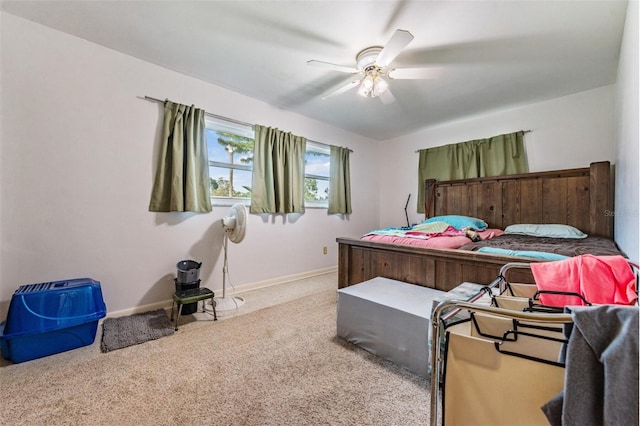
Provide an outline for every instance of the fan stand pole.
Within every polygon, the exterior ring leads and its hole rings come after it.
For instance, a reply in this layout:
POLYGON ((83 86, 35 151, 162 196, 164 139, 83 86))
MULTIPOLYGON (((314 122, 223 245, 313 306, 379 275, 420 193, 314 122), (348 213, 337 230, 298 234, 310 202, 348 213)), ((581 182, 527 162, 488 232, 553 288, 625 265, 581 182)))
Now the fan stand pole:
POLYGON ((223 241, 224 254, 223 271, 223 298, 226 298, 226 279, 228 272, 228 260, 227 253, 228 241, 227 234, 225 231, 225 235, 223 241))
POLYGON ((215 308, 217 313, 223 315, 229 311, 236 310, 245 302, 243 298, 237 297, 227 297, 226 292, 226 282, 228 274, 228 260, 227 255, 228 237, 226 231, 223 242, 224 255, 223 270, 223 297, 221 298, 218 297, 214 298, 215 308))

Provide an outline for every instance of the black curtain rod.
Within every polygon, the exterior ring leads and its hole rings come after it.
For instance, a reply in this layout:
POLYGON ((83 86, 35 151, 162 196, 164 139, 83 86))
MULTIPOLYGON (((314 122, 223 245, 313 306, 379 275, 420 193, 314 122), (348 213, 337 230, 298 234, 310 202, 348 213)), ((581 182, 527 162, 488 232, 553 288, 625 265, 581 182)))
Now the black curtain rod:
MULTIPOLYGON (((243 126, 247 126, 253 128, 254 126, 253 124, 237 120, 222 116, 211 113, 205 111, 205 115, 218 119, 236 124, 243 126)), ((145 95, 143 99, 154 102, 163 103, 169 99, 162 100, 157 98, 146 96, 145 95)), ((331 145, 324 143, 308 139, 306 141, 324 146, 329 147, 331 145)), ((350 149, 349 150, 350 152, 354 152, 350 149)))
MULTIPOLYGON (((205 115, 225 121, 244 126, 253 127, 253 124, 237 120, 232 119, 227 117, 221 116, 207 112, 205 110, 205 115)), ((163 100, 147 96, 144 96, 144 99, 150 101, 156 102, 163 103, 169 99, 167 99, 163 100)))
MULTIPOLYGON (((524 134, 532 132, 532 130, 522 130, 522 131, 524 134)), ((422 149, 421 150, 417 150, 413 152, 418 153, 422 150, 424 150, 422 149)), ((429 148, 424 148, 427 149, 429 148)))

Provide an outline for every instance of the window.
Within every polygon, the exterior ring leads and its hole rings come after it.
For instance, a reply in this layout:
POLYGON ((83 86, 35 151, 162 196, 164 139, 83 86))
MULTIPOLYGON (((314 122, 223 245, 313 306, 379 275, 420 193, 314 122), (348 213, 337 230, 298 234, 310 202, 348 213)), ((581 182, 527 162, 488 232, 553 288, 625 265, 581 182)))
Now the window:
POLYGON ((330 171, 330 148, 325 145, 307 141, 305 157, 305 205, 314 206, 327 206, 328 202, 329 181, 330 171))
MULTIPOLYGON (((208 150, 211 196, 218 198, 232 198, 249 200, 251 196, 251 186, 253 161, 254 132, 252 127, 233 123, 207 116, 206 121, 206 134, 208 150)), ((330 146, 308 141, 306 145, 305 164, 305 206, 327 207, 328 201, 330 162, 330 146)))
POLYGON ((208 150, 211 197, 241 198, 250 199, 251 193, 252 163, 253 156, 254 134, 253 129, 249 126, 244 126, 206 117, 206 134, 208 150))

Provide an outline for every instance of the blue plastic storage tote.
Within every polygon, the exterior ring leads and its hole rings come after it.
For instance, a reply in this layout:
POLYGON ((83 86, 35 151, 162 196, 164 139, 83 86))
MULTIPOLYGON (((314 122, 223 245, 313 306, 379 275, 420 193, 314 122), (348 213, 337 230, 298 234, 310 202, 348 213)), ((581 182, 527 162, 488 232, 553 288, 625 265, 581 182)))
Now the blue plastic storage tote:
POLYGON ((95 339, 99 319, 106 316, 106 310, 99 282, 88 278, 80 278, 68 280, 20 286, 14 293, 11 300, 7 320, 0 325, 0 345, 3 357, 17 363, 34 359, 92 344, 95 339))

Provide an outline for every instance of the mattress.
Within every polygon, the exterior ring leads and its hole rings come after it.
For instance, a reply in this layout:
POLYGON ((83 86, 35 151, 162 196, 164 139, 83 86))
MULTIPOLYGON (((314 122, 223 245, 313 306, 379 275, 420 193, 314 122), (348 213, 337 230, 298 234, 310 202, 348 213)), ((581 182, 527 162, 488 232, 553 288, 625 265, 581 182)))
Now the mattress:
POLYGON ((554 238, 507 234, 477 242, 467 244, 460 247, 460 250, 465 250, 476 251, 482 247, 488 247, 519 251, 532 251, 552 253, 568 256, 577 256, 585 254, 590 254, 599 256, 614 255, 621 255, 627 257, 624 253, 620 251, 615 242, 607 238, 595 236, 590 236, 580 239, 554 238))

